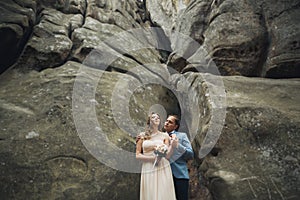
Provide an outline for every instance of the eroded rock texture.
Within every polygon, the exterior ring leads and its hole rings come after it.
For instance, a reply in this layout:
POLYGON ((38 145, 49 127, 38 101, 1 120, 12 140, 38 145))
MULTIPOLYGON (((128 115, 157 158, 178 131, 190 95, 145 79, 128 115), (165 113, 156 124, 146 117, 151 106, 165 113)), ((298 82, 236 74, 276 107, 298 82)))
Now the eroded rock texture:
MULTIPOLYGON (((204 46, 205 52, 217 65, 221 74, 226 75, 263 76, 276 78, 285 77, 299 77, 299 42, 297 38, 299 38, 299 1, 295 0, 270 2, 271 1, 240 1, 230 0, 220 1, 216 0, 208 1, 197 0, 190 2, 188 6, 180 15, 174 28, 178 31, 191 37, 204 46)), ((182 70, 186 67, 187 62, 178 62, 181 56, 176 56, 170 60, 170 65, 183 63, 178 68, 182 70)), ((174 49, 181 52, 181 55, 190 50, 188 46, 178 46, 174 49)), ((191 61, 192 64, 198 65, 198 63, 191 61)), ((194 53, 190 51, 188 57, 194 53)))
POLYGON ((247 79, 233 76, 235 77, 225 77, 223 79, 226 92, 226 118, 222 133, 217 143, 209 154, 201 164, 200 169, 203 173, 203 180, 207 181, 213 197, 217 199, 274 199, 287 198, 296 199, 299 194, 297 186, 299 182, 299 171, 298 167, 299 159, 299 150, 298 145, 293 141, 299 141, 299 103, 299 96, 296 91, 299 89, 299 82, 294 80, 281 80, 281 81, 265 79, 247 79))
POLYGON ((139 164, 134 160, 135 136, 144 129, 146 116, 150 110, 160 111, 163 120, 170 112, 183 116, 181 130, 189 133, 196 157, 189 165, 191 178, 190 183, 190 199, 295 199, 299 197, 299 156, 300 97, 298 93, 300 88, 299 57, 299 0, 270 1, 260 0, 193 0, 163 1, 109 0, 11 0, 0 3, 0 64, 1 68, 0 91, 0 199, 139 199, 139 164))

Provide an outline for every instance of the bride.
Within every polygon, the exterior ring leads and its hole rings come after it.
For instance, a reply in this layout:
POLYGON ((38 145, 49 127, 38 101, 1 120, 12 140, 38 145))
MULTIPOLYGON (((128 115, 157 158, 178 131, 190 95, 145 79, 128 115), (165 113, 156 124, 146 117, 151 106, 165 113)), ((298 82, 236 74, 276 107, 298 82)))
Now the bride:
POLYGON ((172 156, 173 148, 177 145, 175 140, 171 140, 168 134, 164 132, 159 131, 160 121, 160 116, 156 113, 152 113, 148 118, 147 123, 146 130, 138 135, 139 140, 137 141, 136 150, 136 159, 143 161, 142 166, 140 188, 140 200, 160 200, 164 199, 169 200, 176 200, 172 174, 170 164, 168 160, 172 156), (158 151, 164 149, 165 146, 165 152, 158 151), (157 156, 158 152, 160 156, 157 156))

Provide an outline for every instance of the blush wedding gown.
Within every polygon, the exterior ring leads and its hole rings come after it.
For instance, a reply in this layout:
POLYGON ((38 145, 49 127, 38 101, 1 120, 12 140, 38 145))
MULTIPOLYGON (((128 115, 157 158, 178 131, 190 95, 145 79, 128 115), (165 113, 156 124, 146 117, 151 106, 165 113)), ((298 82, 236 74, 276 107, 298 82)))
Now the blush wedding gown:
MULTIPOLYGON (((155 167, 153 162, 143 162, 142 167, 141 175, 140 190, 140 200, 176 200, 172 173, 169 161, 163 157, 155 167)), ((152 137, 148 140, 144 140, 142 146, 144 155, 154 155, 154 147, 158 145, 162 145, 164 140, 165 139, 169 139, 169 135, 167 133, 159 132, 150 136, 152 137)))

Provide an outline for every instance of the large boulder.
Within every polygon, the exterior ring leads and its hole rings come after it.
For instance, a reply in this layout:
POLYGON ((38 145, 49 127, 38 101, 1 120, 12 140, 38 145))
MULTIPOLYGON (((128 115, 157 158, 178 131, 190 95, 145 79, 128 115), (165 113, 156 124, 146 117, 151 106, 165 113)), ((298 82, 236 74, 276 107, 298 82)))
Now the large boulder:
POLYGON ((14 66, 22 71, 31 70, 33 69, 39 71, 51 67, 56 67, 64 63, 68 58, 72 48, 73 43, 68 36, 75 30, 73 29, 80 27, 83 22, 83 17, 79 14, 76 15, 72 14, 65 14, 58 11, 54 9, 46 9, 42 11, 40 20, 38 24, 34 26, 32 35, 25 47, 24 51, 22 55, 14 66))
MULTIPOLYGON (((300 182, 299 175, 299 136, 298 132, 300 124, 299 113, 300 103, 300 96, 298 92, 300 85, 299 79, 293 80, 278 80, 254 78, 236 77, 223 77, 224 86, 226 91, 226 115, 224 126, 216 144, 207 156, 203 159, 199 169, 203 174, 203 180, 207 185, 214 199, 282 199, 286 198, 291 199, 297 199, 299 195, 298 186, 300 182)), ((200 133, 194 138, 195 149, 205 148, 205 143, 203 146, 203 138, 211 133, 205 131, 200 133)), ((217 124, 213 124, 210 119, 206 125, 209 126, 217 126, 217 124)), ((217 114, 213 115, 209 111, 208 117, 214 118, 217 114)))
MULTIPOLYGON (((138 84, 136 88, 131 88, 125 83, 140 83, 133 75, 114 72, 106 72, 84 66, 75 62, 69 62, 58 68, 45 70, 41 72, 32 71, 24 74, 16 70, 7 71, 1 81, 1 129, 0 136, 1 140, 0 155, 0 196, 5 199, 72 199, 76 198, 89 199, 138 199, 140 169, 136 166, 136 171, 128 172, 134 168, 120 169, 114 162, 122 162, 122 158, 115 160, 118 156, 110 150, 111 146, 104 148, 105 144, 101 137, 107 138, 107 143, 112 144, 130 153, 133 160, 135 149, 135 136, 145 128, 146 117, 150 109, 160 111, 160 107, 156 108, 151 106, 158 104, 165 108, 167 113, 178 110, 176 98, 169 99, 169 89, 153 83, 138 84), (88 90, 96 84, 95 96, 90 98, 88 90), (130 123, 136 124, 137 129, 127 128, 130 123), (130 113, 126 113, 126 108, 130 109, 130 113), (96 118, 92 115, 94 109, 96 118), (125 104, 128 97, 129 104, 125 104), (86 128, 82 132, 82 127, 86 128)), ((159 78, 144 68, 144 74, 140 76, 159 78)), ((133 164, 125 157, 125 166, 133 164)), ((166 68, 162 68, 161 73, 166 73, 166 68)))
MULTIPOLYGON (((208 1, 196 0, 191 2, 179 13, 173 10, 157 11, 156 6, 161 4, 152 5, 149 3, 147 7, 153 19, 161 12, 168 15, 177 17, 176 24, 172 26, 174 30, 192 38, 200 44, 207 56, 214 61, 222 75, 236 75, 281 78, 300 77, 299 64, 299 41, 295 38, 299 38, 299 2, 295 0, 271 2, 263 1, 246 1, 232 0, 218 1, 214 0, 208 1)), ((195 71, 189 64, 199 65, 199 61, 187 60, 197 51, 189 44, 183 45, 177 40, 172 41, 173 52, 169 58, 168 65, 173 67, 174 66, 183 72, 188 71, 195 71)), ((158 23, 166 32, 170 31, 170 23, 160 13, 158 18, 164 22, 158 23)))
POLYGON ((15 63, 23 49, 31 33, 33 25, 36 23, 36 19, 37 3, 34 1, 22 1, 19 0, 15 1, 2 1, 0 4, 0 13, 1 11, 0 25, 0 73, 4 72, 10 66, 15 63))

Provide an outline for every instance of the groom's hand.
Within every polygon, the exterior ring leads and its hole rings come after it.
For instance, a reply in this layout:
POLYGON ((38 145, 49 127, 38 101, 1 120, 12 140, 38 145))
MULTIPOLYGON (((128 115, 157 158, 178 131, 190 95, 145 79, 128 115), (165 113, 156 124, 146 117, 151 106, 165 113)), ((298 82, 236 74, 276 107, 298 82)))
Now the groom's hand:
POLYGON ((136 138, 136 144, 141 138, 141 136, 139 134, 136 138))
POLYGON ((177 148, 178 146, 178 137, 177 139, 176 134, 172 134, 171 137, 171 143, 172 147, 173 147, 177 148))

